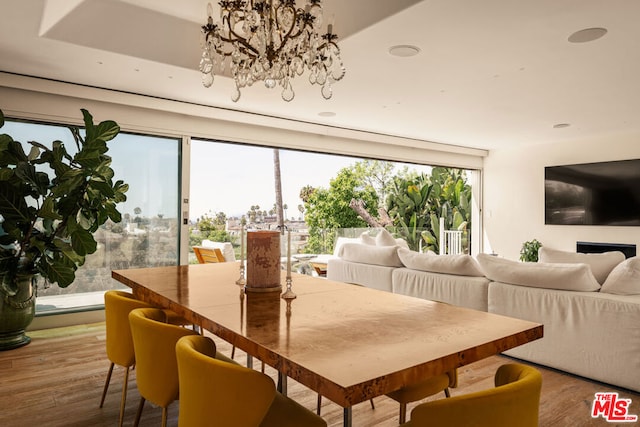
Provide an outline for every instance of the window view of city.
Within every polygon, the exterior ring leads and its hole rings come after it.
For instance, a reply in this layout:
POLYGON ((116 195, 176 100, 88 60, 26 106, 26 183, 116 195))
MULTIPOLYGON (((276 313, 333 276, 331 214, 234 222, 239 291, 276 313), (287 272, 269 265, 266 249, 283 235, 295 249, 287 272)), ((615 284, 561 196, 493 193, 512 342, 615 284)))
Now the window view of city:
MULTIPOLYGON (((125 133, 120 133, 114 140, 109 142, 109 150, 116 179, 121 179, 130 185, 126 202, 119 204, 118 209, 122 214, 122 222, 115 224, 109 220, 94 235, 98 245, 97 251, 87 257, 84 265, 77 270, 75 282, 66 288, 39 282, 36 312, 65 309, 78 306, 90 306, 103 304, 102 295, 105 290, 123 287, 111 278, 111 270, 138 267, 168 265, 177 265, 179 257, 179 223, 178 219, 179 201, 180 140, 125 133)), ((52 142, 58 140, 64 143, 71 154, 74 149, 73 139, 68 127, 33 123, 7 121, 1 130, 26 145, 26 141, 37 141, 50 147, 52 142)))
MULTIPOLYGON (((467 181, 470 171, 332 155, 242 145, 211 141, 191 140, 191 188, 190 247, 213 242, 231 242, 238 253, 241 223, 248 230, 277 229, 280 225, 276 200, 279 190, 282 195, 282 214, 284 225, 292 234, 292 253, 297 254, 331 254, 337 235, 354 237, 368 228, 387 228, 406 240, 412 249, 437 250, 439 219, 444 216, 446 227, 464 230, 463 243, 465 250, 469 249, 468 233, 471 214, 471 188, 467 181), (281 188, 276 187, 276 173, 280 176, 281 188)), ((195 255, 191 253, 190 262, 197 263, 195 255)))

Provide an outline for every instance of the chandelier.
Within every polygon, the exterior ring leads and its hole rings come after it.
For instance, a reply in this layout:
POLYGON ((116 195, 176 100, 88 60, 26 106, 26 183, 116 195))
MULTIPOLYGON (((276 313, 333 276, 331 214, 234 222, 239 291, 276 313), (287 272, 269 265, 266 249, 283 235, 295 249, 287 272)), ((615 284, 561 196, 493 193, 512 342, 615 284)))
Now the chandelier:
POLYGON ((215 74, 219 75, 229 71, 235 82, 235 90, 230 98, 236 103, 240 97, 240 89, 262 80, 267 88, 282 87, 282 99, 290 102, 295 96, 291 80, 309 70, 309 83, 321 86, 321 94, 326 99, 331 99, 333 83, 343 78, 345 70, 336 41, 338 36, 333 33, 332 23, 327 24, 327 33, 321 34, 323 12, 320 0, 308 0, 304 9, 296 7, 296 0, 233 0, 218 2, 221 8, 220 22, 214 24, 212 4, 208 3, 208 23, 202 27, 202 56, 199 66, 202 76, 203 85, 208 88, 213 84, 215 74))

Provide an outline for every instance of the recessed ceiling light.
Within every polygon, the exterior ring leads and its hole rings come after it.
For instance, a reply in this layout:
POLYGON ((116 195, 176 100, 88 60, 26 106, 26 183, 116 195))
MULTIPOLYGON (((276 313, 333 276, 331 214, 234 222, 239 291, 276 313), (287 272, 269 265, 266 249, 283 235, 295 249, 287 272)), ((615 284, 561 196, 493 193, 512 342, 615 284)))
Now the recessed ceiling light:
POLYGON ((553 125, 554 130, 555 129, 566 128, 570 126, 572 126, 568 123, 560 123, 553 125))
POLYGON ((607 29, 603 28, 599 28, 589 28, 577 31, 572 34, 568 37, 568 41, 572 43, 581 43, 593 41, 598 39, 602 37, 607 33, 607 29))
POLYGON ((326 112, 322 112, 318 113, 319 116, 324 117, 332 117, 336 116, 336 114, 335 112, 327 111, 326 112))
POLYGON ((417 55, 421 50, 417 46, 409 45, 396 45, 389 48, 389 53, 394 56, 403 57, 409 57, 417 55))

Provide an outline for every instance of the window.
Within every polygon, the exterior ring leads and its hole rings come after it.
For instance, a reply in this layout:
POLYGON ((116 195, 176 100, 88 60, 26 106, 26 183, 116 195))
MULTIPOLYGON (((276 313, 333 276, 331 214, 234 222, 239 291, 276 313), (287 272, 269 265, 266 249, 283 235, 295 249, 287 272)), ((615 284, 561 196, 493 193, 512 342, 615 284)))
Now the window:
MULTIPOLYGON (((63 289, 54 284, 46 288, 39 286, 36 313, 43 314, 63 311, 85 309, 93 306, 102 307, 104 290, 123 287, 111 278, 111 269, 117 269, 171 265, 178 265, 179 255, 180 139, 132 134, 122 132, 108 144, 116 180, 121 179, 130 185, 126 202, 117 206, 123 217, 123 221, 117 225, 108 220, 94 235, 98 244, 97 251, 86 258, 86 263, 77 270, 75 282, 67 288, 63 289)), ((53 140, 63 141, 70 152, 74 146, 73 137, 67 128, 63 126, 21 122, 7 121, 1 131, 26 145, 25 141, 34 140, 49 146, 53 140)))
MULTIPOLYGON (((387 209, 389 197, 405 190, 410 182, 395 183, 394 178, 399 177, 415 180, 414 186, 426 194, 425 186, 434 179, 438 182, 426 207, 424 199, 415 210, 419 221, 411 220, 413 197, 403 208, 403 216, 398 206, 392 212, 395 227, 387 226, 398 235, 407 240, 410 248, 417 250, 436 250, 437 246, 433 239, 439 239, 439 234, 433 229, 430 213, 447 216, 446 228, 458 228, 464 221, 463 249, 469 252, 471 239, 471 184, 474 180, 475 171, 467 170, 436 168, 430 166, 389 161, 371 162, 361 158, 283 149, 278 149, 279 153, 283 208, 286 226, 292 233, 292 250, 296 254, 324 254, 332 252, 336 235, 356 237, 366 230, 367 224, 348 205, 352 199, 361 199, 373 217, 381 215, 377 207, 387 209), (309 204, 304 200, 306 191, 329 188, 309 204), (366 177, 358 180, 340 172, 346 169, 353 169, 353 176, 362 174, 366 177), (434 237, 428 243, 422 231, 434 237), (454 185, 459 177, 466 185, 454 185), (378 162, 381 169, 368 169, 378 162), (454 211, 462 213, 454 217, 454 211), (417 179, 424 174, 427 178, 417 179), (367 197, 372 191, 375 195, 367 197)), ((246 222, 246 229, 274 229, 278 226, 275 211, 274 148, 192 139, 191 144, 190 189, 190 246, 200 245, 204 239, 220 242, 231 242, 238 255, 240 222, 246 222)), ((190 262, 197 262, 191 253, 190 262)))

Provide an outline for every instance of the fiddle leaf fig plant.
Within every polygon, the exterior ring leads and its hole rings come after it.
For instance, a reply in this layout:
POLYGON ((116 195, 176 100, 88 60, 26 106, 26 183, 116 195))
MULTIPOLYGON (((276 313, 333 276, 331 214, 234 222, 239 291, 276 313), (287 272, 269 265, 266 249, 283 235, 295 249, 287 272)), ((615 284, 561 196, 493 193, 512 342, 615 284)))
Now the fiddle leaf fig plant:
MULTIPOLYGON (((54 140, 50 148, 38 142, 29 141, 30 149, 26 154, 22 144, 6 134, 0 134, 0 274, 2 278, 0 290, 11 296, 17 293, 17 275, 39 274, 50 283, 56 283, 61 287, 67 287, 74 281, 77 268, 83 264, 86 256, 95 252, 98 248, 93 233, 109 219, 117 223, 122 218, 115 205, 126 200, 127 184, 120 180, 113 182, 114 174, 106 143, 116 137, 120 129, 115 121, 106 121, 94 125, 92 114, 82 108, 84 123, 84 133, 77 127, 69 127, 75 143, 75 149, 68 151, 63 142, 54 140)), ((5 117, 0 109, 0 128, 4 127, 5 117)))

